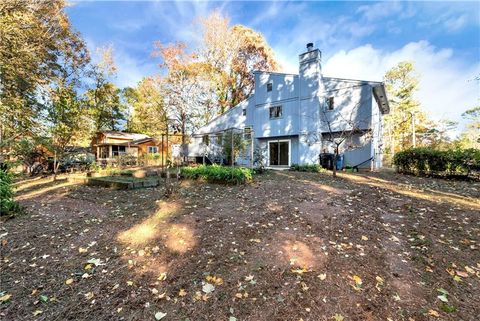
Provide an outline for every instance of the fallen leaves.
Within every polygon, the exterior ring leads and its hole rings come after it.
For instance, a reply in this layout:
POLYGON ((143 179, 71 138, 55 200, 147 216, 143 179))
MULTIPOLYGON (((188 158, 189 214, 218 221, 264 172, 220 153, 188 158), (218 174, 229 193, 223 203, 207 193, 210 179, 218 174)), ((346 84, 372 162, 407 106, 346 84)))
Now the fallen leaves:
POLYGON ((160 320, 164 318, 167 314, 167 313, 160 312, 156 312, 155 314, 155 318, 156 320, 160 320))
POLYGON ((2 295, 0 298, 0 302, 4 303, 5 302, 9 301, 11 299, 12 295, 10 294, 4 294, 6 295, 2 295))
POLYGON ((212 283, 216 285, 222 285, 223 283, 223 279, 219 277, 214 276, 210 276, 210 275, 206 277, 206 281, 212 283))
POLYGON ((187 295, 187 293, 185 289, 180 289, 178 295, 178 296, 183 297, 187 295))
POLYGON ((431 309, 428 311, 428 315, 435 317, 440 317, 440 314, 435 310, 431 309))
POLYGON ((334 319, 336 321, 343 321, 344 319, 344 317, 340 314, 336 313, 338 314, 336 314, 331 318, 334 319))
POLYGON ((35 316, 42 314, 44 312, 41 310, 36 310, 32 313, 34 317, 35 316))
POLYGON ((352 284, 350 285, 357 291, 361 291, 362 289, 363 282, 361 278, 357 275, 354 275, 350 277, 349 278, 355 282, 352 284))
POLYGON ((376 283, 375 287, 380 293, 382 286, 383 288, 384 283, 384 279, 379 276, 376 276, 376 283))
POLYGON ((321 280, 324 281, 326 279, 327 275, 326 273, 322 273, 321 275, 320 273, 317 277, 321 280))
POLYGON ((89 300, 93 299, 94 295, 93 292, 89 292, 85 294, 84 295, 87 300, 89 300))
POLYGON ((202 287, 202 291, 207 294, 208 294, 214 291, 215 290, 215 286, 213 284, 209 283, 205 283, 202 287))
POLYGON ((291 272, 297 274, 301 275, 308 272, 308 269, 304 267, 302 268, 300 268, 292 269, 291 272))
POLYGON ((69 285, 73 283, 74 281, 71 277, 69 280, 68 278, 65 282, 66 285, 69 285))

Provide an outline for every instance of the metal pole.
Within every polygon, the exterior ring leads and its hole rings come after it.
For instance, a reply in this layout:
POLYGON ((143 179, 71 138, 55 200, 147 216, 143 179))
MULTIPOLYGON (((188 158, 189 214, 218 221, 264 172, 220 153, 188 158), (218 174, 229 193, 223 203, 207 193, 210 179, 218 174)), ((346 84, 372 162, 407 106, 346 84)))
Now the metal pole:
POLYGON ((415 123, 415 115, 412 111, 411 113, 412 125, 412 144, 415 149, 416 146, 416 140, 415 123))
POLYGON ((250 130, 251 140, 251 148, 250 152, 251 164, 251 168, 255 167, 254 166, 254 159, 253 161, 254 155, 254 149, 253 151, 254 147, 253 134, 253 129, 250 130))
POLYGON ((164 170, 164 154, 165 150, 164 145, 164 134, 161 135, 162 149, 162 173, 164 170))
POLYGON ((231 166, 234 167, 234 151, 233 147, 234 143, 233 134, 234 134, 233 129, 232 127, 231 134, 231 166))

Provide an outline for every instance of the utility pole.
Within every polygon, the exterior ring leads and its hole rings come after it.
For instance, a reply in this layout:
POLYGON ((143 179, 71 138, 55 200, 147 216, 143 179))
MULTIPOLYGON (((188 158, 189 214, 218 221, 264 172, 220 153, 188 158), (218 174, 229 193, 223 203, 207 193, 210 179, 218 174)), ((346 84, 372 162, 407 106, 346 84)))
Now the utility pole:
POLYGON ((412 126, 412 145, 415 149, 416 145, 416 140, 415 123, 415 116, 414 112, 410 112, 411 116, 412 126))
POLYGON ((234 133, 234 129, 232 127, 231 132, 231 167, 234 167, 234 136, 233 138, 234 133))

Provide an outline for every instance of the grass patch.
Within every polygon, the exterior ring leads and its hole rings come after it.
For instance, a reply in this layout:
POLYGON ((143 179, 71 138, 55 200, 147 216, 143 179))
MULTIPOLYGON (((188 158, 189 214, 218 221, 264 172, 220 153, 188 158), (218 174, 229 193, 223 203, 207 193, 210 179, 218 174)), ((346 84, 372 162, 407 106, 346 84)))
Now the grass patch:
POLYGON ((181 175, 186 178, 193 179, 201 179, 211 183, 232 184, 243 184, 249 182, 253 179, 252 170, 247 168, 235 167, 228 167, 216 165, 202 165, 197 167, 183 167, 181 170, 181 175))

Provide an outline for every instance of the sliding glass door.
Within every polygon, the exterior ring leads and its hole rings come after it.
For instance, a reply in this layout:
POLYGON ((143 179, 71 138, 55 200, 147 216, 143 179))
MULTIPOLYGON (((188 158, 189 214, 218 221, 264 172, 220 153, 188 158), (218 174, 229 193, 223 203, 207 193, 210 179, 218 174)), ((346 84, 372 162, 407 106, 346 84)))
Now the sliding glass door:
POLYGON ((271 141, 267 144, 269 144, 269 166, 289 166, 290 156, 290 140, 279 140, 277 141, 271 141))

